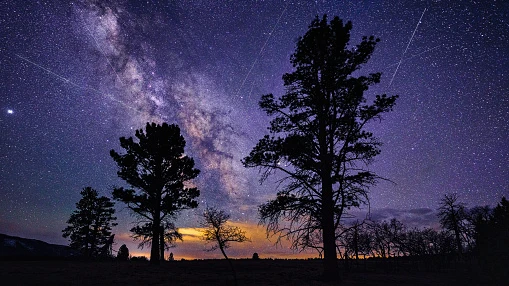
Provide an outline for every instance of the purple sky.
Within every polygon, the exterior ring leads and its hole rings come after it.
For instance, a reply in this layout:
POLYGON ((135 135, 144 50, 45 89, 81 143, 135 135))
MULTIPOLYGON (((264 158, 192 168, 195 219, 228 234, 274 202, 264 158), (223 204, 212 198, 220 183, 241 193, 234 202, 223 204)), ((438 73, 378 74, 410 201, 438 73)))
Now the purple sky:
MULTIPOLYGON (((265 133, 270 119, 257 108, 260 95, 268 93, 283 94, 282 74, 291 71, 289 60, 298 37, 304 34, 313 17, 325 14, 353 21, 352 44, 356 44, 363 35, 375 35, 382 40, 361 73, 383 72, 382 82, 367 93, 368 97, 382 93, 400 95, 395 110, 370 128, 385 144, 371 169, 396 183, 383 182, 371 189, 371 211, 379 218, 397 217, 412 226, 436 225, 435 209, 444 193, 457 193, 466 206, 495 205, 503 195, 509 196, 509 42, 509 3, 505 1, 153 1, 167 4, 132 4, 139 1, 5 1, 0 4, 0 209, 0 233, 40 239, 54 243, 67 244, 60 234, 84 187, 91 186, 103 195, 111 196, 111 186, 124 184, 116 176, 116 167, 109 155, 110 148, 121 152, 118 137, 131 136, 148 121, 178 123, 187 141, 187 153, 194 158, 202 172, 196 183, 201 188, 200 207, 195 211, 183 212, 176 224, 183 229, 197 226, 198 215, 206 205, 220 207, 231 212, 233 221, 253 226, 257 223, 257 206, 275 196, 277 186, 271 181, 259 186, 257 170, 245 170, 239 162, 265 133)), ((132 218, 121 203, 117 203, 119 225, 114 231, 126 241, 132 218)), ((173 252, 186 255, 178 246, 173 252)))

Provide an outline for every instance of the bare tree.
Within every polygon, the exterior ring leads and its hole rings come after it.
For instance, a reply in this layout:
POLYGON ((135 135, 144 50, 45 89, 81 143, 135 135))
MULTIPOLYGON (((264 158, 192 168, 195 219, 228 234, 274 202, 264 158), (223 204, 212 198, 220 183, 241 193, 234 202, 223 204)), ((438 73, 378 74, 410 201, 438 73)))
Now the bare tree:
POLYGON ((212 242, 216 243, 208 251, 213 251, 219 248, 226 260, 228 258, 224 250, 229 248, 231 242, 242 242, 251 241, 246 236, 244 231, 240 228, 232 225, 227 225, 228 220, 230 219, 230 215, 222 210, 219 210, 213 207, 207 207, 203 215, 203 220, 200 224, 206 228, 203 232, 203 239, 208 242, 212 242))
POLYGON ((373 251, 377 253, 380 257, 384 258, 391 257, 391 254, 395 256, 404 249, 403 244, 404 239, 405 227, 401 222, 393 218, 389 222, 385 221, 379 222, 374 222, 370 224, 371 235, 374 237, 372 241, 373 245, 373 251))
POLYGON ((246 235, 245 231, 238 227, 226 224, 231 216, 222 210, 219 210, 213 207, 207 207, 202 215, 203 219, 200 225, 206 229, 203 232, 203 240, 214 243, 212 247, 207 251, 213 251, 219 248, 225 259, 229 262, 236 284, 237 280, 236 273, 232 263, 226 254, 225 249, 229 248, 231 242, 237 242, 242 243, 250 240, 246 235))
POLYGON ((465 221, 467 217, 466 212, 465 204, 458 201, 458 194, 446 194, 442 199, 440 203, 438 216, 441 224, 443 228, 453 232, 456 242, 457 252, 461 255, 463 251, 462 242, 465 241, 465 237, 466 232, 465 221))
POLYGON ((354 257, 357 261, 359 258, 359 254, 363 254, 364 256, 370 252, 369 247, 369 237, 366 230, 366 226, 365 222, 360 222, 357 220, 351 225, 345 229, 337 239, 339 246, 344 249, 344 253, 349 255, 350 257, 354 257))

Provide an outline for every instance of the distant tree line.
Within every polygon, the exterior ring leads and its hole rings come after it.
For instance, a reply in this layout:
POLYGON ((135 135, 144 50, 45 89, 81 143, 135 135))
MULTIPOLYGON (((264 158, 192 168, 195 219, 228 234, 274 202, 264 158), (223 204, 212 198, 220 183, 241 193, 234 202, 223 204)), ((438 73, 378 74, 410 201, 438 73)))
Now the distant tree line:
POLYGON ((507 272, 506 266, 509 258, 509 202, 504 196, 495 208, 488 206, 475 206, 469 209, 464 203, 459 202, 457 194, 447 194, 441 199, 437 214, 443 229, 437 230, 429 227, 421 228, 408 228, 400 221, 396 219, 377 221, 366 220, 361 223, 357 221, 349 225, 344 226, 340 237, 337 241, 338 252, 343 259, 355 259, 373 257, 384 259, 398 257, 427 258, 431 257, 448 258, 452 260, 475 259, 488 271, 493 271, 499 275, 507 272))

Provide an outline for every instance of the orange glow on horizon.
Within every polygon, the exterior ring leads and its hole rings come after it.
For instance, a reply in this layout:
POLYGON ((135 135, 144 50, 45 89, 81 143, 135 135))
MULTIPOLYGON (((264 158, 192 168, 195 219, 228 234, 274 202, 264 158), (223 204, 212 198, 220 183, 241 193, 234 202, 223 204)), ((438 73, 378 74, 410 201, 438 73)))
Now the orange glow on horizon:
MULTIPOLYGON (((300 252, 290 249, 290 242, 286 240, 282 240, 281 244, 275 245, 276 238, 267 238, 265 227, 254 223, 233 221, 228 224, 239 227, 246 232, 246 236, 252 241, 241 243, 231 243, 230 247, 226 251, 229 258, 251 258, 254 252, 258 253, 260 258, 285 259, 297 259, 318 258, 318 253, 314 250, 300 252)), ((165 253, 165 259, 168 259, 170 253, 173 253, 175 260, 181 260, 182 258, 187 260, 202 259, 222 259, 223 257, 219 250, 213 251, 207 251, 213 244, 212 242, 208 243, 201 239, 204 228, 187 227, 183 227, 178 229, 183 237, 183 241, 177 241, 176 247, 168 249, 165 253)), ((124 244, 129 248, 131 256, 141 256, 150 257, 150 246, 147 246, 143 249, 137 249, 138 242, 133 240, 128 233, 121 233, 116 236, 116 242, 117 248, 124 244)))

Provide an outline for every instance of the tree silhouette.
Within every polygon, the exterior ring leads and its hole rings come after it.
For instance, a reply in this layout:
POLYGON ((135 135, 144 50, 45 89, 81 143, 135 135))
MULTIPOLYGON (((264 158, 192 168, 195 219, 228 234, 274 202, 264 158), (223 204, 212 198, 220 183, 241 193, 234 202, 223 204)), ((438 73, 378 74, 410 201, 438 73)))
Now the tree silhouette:
POLYGON ((103 255, 100 250, 107 244, 111 236, 111 228, 117 224, 113 222, 117 219, 113 216, 115 212, 114 203, 108 198, 103 196, 99 197, 97 191, 89 187, 85 187, 80 193, 82 197, 76 205, 77 210, 73 211, 67 223, 70 224, 63 231, 63 237, 70 239, 70 246, 80 251, 85 256, 89 258, 103 255))
POLYGON ((484 269, 491 277, 497 285, 505 285, 509 279, 509 273, 507 270, 507 265, 509 265, 509 202, 504 196, 499 204, 494 208, 488 221, 482 222, 479 226, 479 231, 477 241, 480 263, 484 269))
POLYGON ((212 207, 207 207, 202 215, 203 219, 200 225, 206 229, 203 232, 203 239, 207 242, 213 242, 214 244, 208 251, 219 249, 225 258, 229 263, 236 283, 237 282, 236 273, 232 263, 227 256, 225 252, 225 249, 229 248, 231 242, 242 242, 249 241, 244 232, 241 228, 226 224, 230 218, 230 215, 223 211, 212 207))
POLYGON ((372 249, 379 257, 383 258, 387 258, 391 256, 391 254, 395 255, 400 249, 402 245, 405 228, 403 224, 396 219, 391 219, 389 222, 385 221, 371 223, 370 226, 371 233, 373 237, 372 240, 372 249))
POLYGON ((117 260, 126 261, 129 259, 129 250, 125 244, 123 244, 119 249, 117 255, 117 260))
POLYGON ((492 216, 493 209, 489 206, 476 206, 468 210, 466 214, 468 241, 471 250, 478 250, 478 243, 479 237, 481 230, 490 220, 492 216))
POLYGON ((462 255, 463 249, 462 243, 465 239, 464 236, 466 233, 466 229, 463 221, 467 218, 466 213, 465 205, 458 201, 458 194, 446 194, 442 199, 439 206, 438 212, 438 216, 441 224, 443 228, 449 230, 454 234, 455 238, 456 246, 458 254, 462 255))
POLYGON ((287 92, 278 100, 271 94, 262 96, 259 105, 269 116, 273 116, 269 129, 271 134, 262 138, 243 161, 244 167, 256 167, 262 171, 261 182, 278 170, 283 176, 283 189, 279 191, 276 198, 260 206, 261 221, 267 225, 267 231, 275 233, 280 238, 289 238, 295 248, 310 246, 304 240, 317 231, 323 239, 324 261, 324 274, 326 278, 334 278, 337 274, 336 231, 345 212, 366 202, 368 187, 376 183, 378 176, 364 168, 380 151, 380 142, 366 129, 366 125, 392 109, 398 96, 378 95, 370 105, 363 94, 372 85, 380 82, 381 73, 374 73, 364 76, 357 76, 357 72, 371 57, 378 39, 365 37, 354 47, 349 46, 351 22, 344 23, 336 16, 329 24, 325 15, 320 19, 313 20, 306 34, 298 40, 295 52, 290 59, 296 71, 282 75, 287 92), (289 221, 288 225, 280 221, 289 221))
POLYGON ((199 174, 199 170, 194 168, 194 160, 184 154, 185 141, 177 125, 147 123, 145 132, 141 129, 135 132, 138 143, 131 138, 120 137, 120 146, 125 149, 126 154, 120 154, 111 149, 110 154, 119 167, 118 176, 129 184, 131 188, 116 187, 113 192, 113 197, 127 205, 137 218, 138 225, 131 229, 135 237, 142 240, 142 245, 149 243, 151 247, 150 263, 158 265, 160 258, 164 259, 162 241, 174 241, 170 240, 179 236, 172 222, 181 210, 196 208, 199 203, 195 200, 199 195, 199 190, 195 187, 189 187, 189 182, 199 174))

